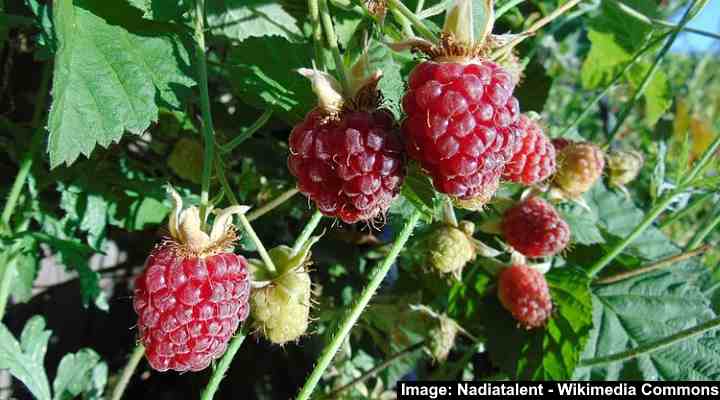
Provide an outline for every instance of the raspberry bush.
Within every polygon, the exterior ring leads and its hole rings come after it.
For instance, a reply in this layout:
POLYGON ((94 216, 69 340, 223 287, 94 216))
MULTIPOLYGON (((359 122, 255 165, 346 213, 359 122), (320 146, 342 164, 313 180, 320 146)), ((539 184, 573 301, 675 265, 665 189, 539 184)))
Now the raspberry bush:
POLYGON ((682 47, 718 35, 687 23, 713 7, 714 0, 620 1, 541 0, 511 1, 430 0, 178 1, 0 1, 0 147, 2 168, 0 246, 0 399, 230 399, 391 398, 402 379, 547 380, 717 380, 720 376, 717 333, 720 192, 718 52, 687 53, 682 47))

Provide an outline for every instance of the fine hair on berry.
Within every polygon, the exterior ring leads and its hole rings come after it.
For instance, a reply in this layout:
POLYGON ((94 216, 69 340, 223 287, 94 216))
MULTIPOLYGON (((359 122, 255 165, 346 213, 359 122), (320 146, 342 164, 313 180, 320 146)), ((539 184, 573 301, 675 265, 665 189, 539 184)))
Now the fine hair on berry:
POLYGON ((551 315, 553 306, 549 289, 547 282, 543 274, 535 269, 524 265, 515 265, 504 268, 500 274, 498 284, 498 296, 503 307, 509 311, 520 326, 526 329, 538 328, 544 326, 551 315))

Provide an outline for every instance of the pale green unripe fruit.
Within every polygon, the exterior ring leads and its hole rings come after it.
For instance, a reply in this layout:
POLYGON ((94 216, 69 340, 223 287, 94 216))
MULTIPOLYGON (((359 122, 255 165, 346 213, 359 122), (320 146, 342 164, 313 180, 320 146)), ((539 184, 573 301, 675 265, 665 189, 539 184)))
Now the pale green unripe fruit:
POLYGON ((296 340, 306 332, 308 328, 311 299, 311 280, 308 273, 300 270, 296 270, 287 273, 277 278, 269 285, 253 291, 251 297, 251 313, 254 327, 272 343, 281 344, 296 340))
POLYGON ((474 224, 466 221, 462 221, 457 228, 449 225, 443 225, 434 230, 427 239, 428 257, 428 263, 436 270, 444 274, 452 274, 458 277, 466 264, 476 257, 476 247, 472 239, 472 234, 474 230, 474 224))
POLYGON ((459 325, 453 320, 445 315, 440 315, 436 321, 437 325, 431 329, 428 333, 427 351, 436 363, 443 363, 447 358, 450 352, 454 346, 457 335, 460 330, 459 325))

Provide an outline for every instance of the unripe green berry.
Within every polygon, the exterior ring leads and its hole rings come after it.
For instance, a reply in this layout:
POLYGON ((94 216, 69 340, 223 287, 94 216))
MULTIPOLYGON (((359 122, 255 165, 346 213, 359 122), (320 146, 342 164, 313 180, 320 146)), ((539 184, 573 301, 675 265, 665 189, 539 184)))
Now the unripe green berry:
POLYGON ((443 314, 444 315, 439 315, 435 325, 428 333, 428 339, 426 350, 436 363, 443 363, 447 358, 450 352, 454 346, 457 335, 460 330, 459 326, 454 320, 443 314))
POLYGON ((283 344, 297 339, 307 331, 311 301, 311 281, 308 273, 302 270, 295 270, 287 273, 277 278, 267 286, 253 291, 251 297, 251 313, 254 327, 271 342, 277 344, 283 344))
POLYGON ((607 155, 609 172, 608 179, 610 186, 618 187, 622 187, 635 179, 642 168, 644 162, 644 158, 642 154, 636 151, 612 151, 607 155))
POLYGON ((463 221, 459 227, 444 225, 440 226, 430 233, 426 243, 428 250, 428 263, 435 269, 443 274, 452 274, 459 277, 464 266, 470 261, 475 258, 476 252, 476 247, 472 239, 472 234, 474 230, 474 226, 471 222, 463 221))

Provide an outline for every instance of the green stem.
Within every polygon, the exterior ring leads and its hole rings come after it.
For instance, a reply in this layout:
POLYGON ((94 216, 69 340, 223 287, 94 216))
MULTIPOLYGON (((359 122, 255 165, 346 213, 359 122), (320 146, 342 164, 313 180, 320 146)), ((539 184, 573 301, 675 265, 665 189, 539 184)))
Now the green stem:
POLYGON ((388 0, 388 5, 391 9, 395 9, 401 14, 406 17, 415 28, 420 34, 420 35, 426 39, 433 41, 436 39, 432 31, 418 18, 416 14, 409 9, 399 0, 388 0))
POLYGON ((212 400, 219 387, 220 384, 230 366, 232 361, 242 345, 247 335, 245 326, 243 326, 230 342, 226 351, 218 364, 213 370, 211 378, 201 396, 201 400, 212 400))
POLYGON ((677 211, 662 221, 658 227, 662 229, 687 216, 696 210, 704 204, 708 200, 712 198, 714 194, 713 192, 708 192, 701 195, 691 202, 689 205, 682 209, 677 211))
POLYGON ((607 95, 610 91, 642 57, 647 52, 667 37, 662 35, 661 37, 657 38, 637 52, 634 56, 620 72, 616 74, 606 87, 592 99, 570 125, 568 125, 557 137, 564 137, 572 130, 576 128, 590 113, 600 100, 607 95))
POLYGON ((704 169, 708 163, 715 159, 716 153, 720 147, 720 135, 717 135, 713 141, 704 152, 702 156, 695 164, 692 170, 679 182, 679 186, 692 185, 693 182, 704 169))
POLYGON ((312 216, 310 220, 305 226, 293 245, 292 254, 298 254, 312 234, 321 220, 324 215, 317 209, 312 216))
POLYGON ((715 208, 715 214, 713 218, 705 223, 693 236, 689 243, 684 247, 687 249, 692 249, 698 247, 705 239, 720 223, 720 203, 719 201, 715 208))
POLYGON ((333 335, 329 336, 330 340, 326 345, 313 371, 298 395, 296 400, 308 400, 322 376, 337 352, 373 296, 402 249, 411 235, 421 215, 419 211, 415 211, 406 222, 402 230, 399 234, 389 253, 383 261, 374 269, 369 282, 352 308, 346 315, 341 322, 337 331, 333 335))
POLYGON ((247 219, 251 222, 256 219, 262 216, 271 211, 285 202, 291 198, 299 192, 300 189, 294 188, 284 192, 271 201, 262 206, 258 208, 253 210, 247 214, 247 219))
POLYGON ((215 146, 214 139, 214 131, 211 112, 208 85, 207 63, 205 52, 204 22, 205 14, 205 5, 204 0, 195 0, 194 32, 195 44, 195 62, 197 67, 198 81, 200 93, 200 102, 202 118, 203 148, 204 146, 203 166, 201 184, 200 217, 204 227, 206 223, 209 201, 209 192, 215 146))
POLYGON ((350 95, 350 86, 346 71, 344 66, 344 62, 338 46, 338 40, 336 36, 333 23, 326 0, 319 0, 319 6, 320 18, 323 28, 327 44, 330 49, 334 59, 336 73, 339 78, 341 84, 344 92, 346 95, 350 95))
POLYGON ((308 13, 312 28, 313 47, 314 47, 316 67, 323 71, 326 65, 325 54, 322 43, 323 37, 322 27, 320 19, 318 0, 307 0, 308 13))
POLYGON ((416 7, 416 9, 415 13, 417 14, 421 13, 424 7, 424 0, 418 0, 416 7))
POLYGON ((589 268, 588 273, 589 277, 594 277, 598 273, 612 261, 629 245, 643 233, 654 221, 672 202, 675 198, 677 193, 674 191, 665 196, 648 212, 640 223, 632 232, 589 268))
POLYGON ((6 310, 12 284, 16 271, 14 262, 12 262, 12 254, 9 250, 0 251, 0 322, 3 318, 6 310))
MULTIPOLYGON (((618 0, 614 0, 618 8, 627 15, 634 18, 639 21, 651 25, 656 25, 673 29, 679 29, 678 25, 671 22, 650 17, 618 0)), ((720 34, 688 27, 684 27, 684 31, 709 37, 715 39, 720 39, 720 34)))
POLYGON ((120 400, 122 397, 124 392, 127 387, 134 372, 144 356, 145 350, 142 344, 137 344, 123 370, 119 380, 113 390, 110 400, 120 400))
POLYGON ((242 130, 240 134, 224 145, 220 146, 220 153, 226 153, 230 152, 236 147, 252 136, 252 135, 264 126, 273 114, 273 109, 267 109, 252 125, 242 130))
POLYGON ((495 13, 495 17, 496 21, 499 18, 511 9, 517 6, 525 1, 526 0, 509 0, 501 7, 496 10, 495 13))
POLYGON ((458 221, 455 213, 454 206, 450 197, 446 196, 443 206, 444 216, 445 222, 449 225, 456 227, 458 226, 458 221))
POLYGON ((639 346, 633 349, 610 355, 580 361, 578 367, 591 367, 626 361, 644 355, 646 355, 703 334, 709 331, 720 327, 720 318, 715 318, 699 325, 679 332, 651 343, 639 346))
POLYGON ((641 83, 626 106, 622 110, 614 127, 608 135, 607 142, 611 143, 629 116, 634 107, 649 85, 651 80, 660 66, 661 62, 672 46, 681 31, 689 23, 693 16, 691 13, 697 4, 702 3, 701 8, 705 6, 708 0, 694 0, 692 4, 685 13, 677 29, 673 31, 663 47, 656 57, 651 67, 645 75, 641 83))
POLYGON ((31 139, 31 143, 29 148, 24 155, 6 202, 3 209, 2 216, 2 223, 7 232, 11 232, 10 221, 29 174, 34 161, 37 150, 41 145, 45 130, 45 126, 39 126, 40 122, 46 111, 46 101, 49 83, 52 72, 52 63, 47 62, 43 68, 40 87, 35 100, 35 107, 32 119, 32 128, 35 130, 31 139))
MULTIPOLYGON (((276 271, 276 268, 272 260, 262 242, 252 227, 245 214, 240 214, 238 218, 244 230, 253 242, 267 269, 271 272, 276 271)), ((224 167, 220 159, 215 160, 216 173, 223 189, 233 205, 239 205, 240 203, 231 188, 224 171, 224 167)))

